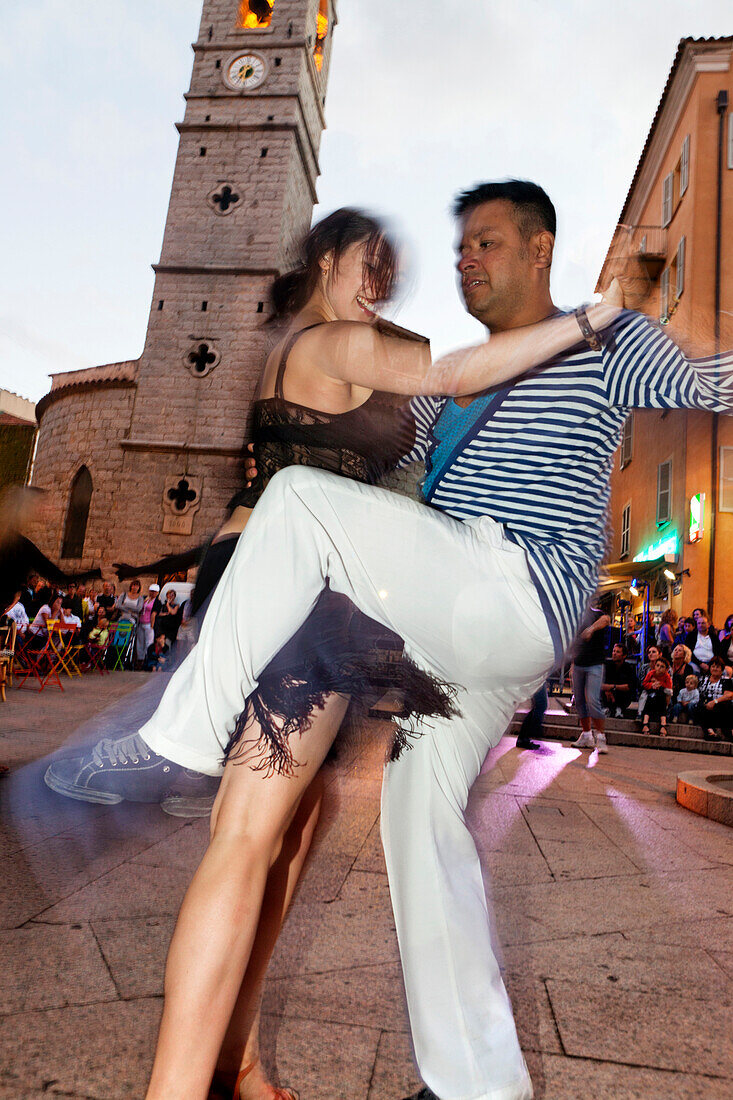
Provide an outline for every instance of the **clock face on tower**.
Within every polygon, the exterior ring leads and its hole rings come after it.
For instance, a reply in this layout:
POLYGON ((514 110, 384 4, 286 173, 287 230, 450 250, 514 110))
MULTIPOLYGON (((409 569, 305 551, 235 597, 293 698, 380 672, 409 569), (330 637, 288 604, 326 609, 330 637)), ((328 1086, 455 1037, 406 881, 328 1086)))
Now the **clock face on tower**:
POLYGON ((253 53, 247 53, 235 56, 224 68, 224 81, 232 89, 237 91, 244 90, 251 90, 259 86, 264 80, 267 72, 265 61, 260 55, 253 53))

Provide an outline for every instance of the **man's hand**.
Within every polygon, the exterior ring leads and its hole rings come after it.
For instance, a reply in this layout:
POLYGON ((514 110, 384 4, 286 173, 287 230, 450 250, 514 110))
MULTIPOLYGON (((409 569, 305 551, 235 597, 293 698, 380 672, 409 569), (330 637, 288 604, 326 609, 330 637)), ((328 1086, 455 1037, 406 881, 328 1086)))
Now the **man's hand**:
POLYGON ((246 487, 250 487, 252 482, 256 479, 258 473, 254 456, 254 445, 250 443, 246 446, 249 453, 245 458, 244 465, 245 467, 246 487))

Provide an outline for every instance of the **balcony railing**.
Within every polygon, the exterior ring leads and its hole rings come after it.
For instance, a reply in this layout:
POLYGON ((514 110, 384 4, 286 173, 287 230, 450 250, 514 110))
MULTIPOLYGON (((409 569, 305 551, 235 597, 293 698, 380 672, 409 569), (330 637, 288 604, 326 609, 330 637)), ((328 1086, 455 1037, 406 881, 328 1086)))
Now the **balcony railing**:
POLYGON ((667 229, 659 226, 639 225, 634 226, 619 225, 616 230, 610 254, 617 263, 626 259, 630 261, 640 261, 644 266, 650 278, 655 280, 663 269, 666 261, 667 251, 667 229))

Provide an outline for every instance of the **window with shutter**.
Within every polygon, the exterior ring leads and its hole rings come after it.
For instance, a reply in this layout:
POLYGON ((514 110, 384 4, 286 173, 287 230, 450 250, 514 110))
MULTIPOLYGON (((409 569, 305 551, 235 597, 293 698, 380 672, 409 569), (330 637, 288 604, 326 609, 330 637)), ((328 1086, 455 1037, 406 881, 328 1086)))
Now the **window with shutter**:
POLYGON ((676 286, 675 290, 676 298, 679 299, 683 293, 685 276, 685 261, 686 239, 683 235, 679 242, 676 257, 676 286))
POLYGON ((720 473, 719 493, 718 510, 722 512, 733 512, 733 447, 720 447, 720 461, 719 465, 720 473))
POLYGON ((627 557, 629 553, 630 539, 630 515, 631 505, 629 502, 624 508, 622 514, 621 535, 620 558, 627 557))
POLYGON ((622 432, 620 447, 620 468, 622 469, 629 464, 632 458, 633 448, 633 412, 631 412, 624 424, 622 432))
POLYGON ((660 284, 660 320, 665 323, 668 321, 669 305, 669 279, 670 275, 669 268, 665 268, 661 273, 660 284))
POLYGON ((733 112, 728 117, 728 158, 727 163, 729 169, 733 169, 733 112))
POLYGON ((681 198, 687 189, 689 182, 689 164, 690 136, 686 135, 682 147, 680 165, 680 188, 679 193, 681 198))
POLYGON ((665 178, 663 182, 662 224, 665 228, 670 222, 672 217, 673 207, 674 172, 670 172, 665 178))
POLYGON ((657 506, 656 523, 660 525, 667 523, 671 517, 671 483, 672 463, 670 459, 658 465, 657 506))

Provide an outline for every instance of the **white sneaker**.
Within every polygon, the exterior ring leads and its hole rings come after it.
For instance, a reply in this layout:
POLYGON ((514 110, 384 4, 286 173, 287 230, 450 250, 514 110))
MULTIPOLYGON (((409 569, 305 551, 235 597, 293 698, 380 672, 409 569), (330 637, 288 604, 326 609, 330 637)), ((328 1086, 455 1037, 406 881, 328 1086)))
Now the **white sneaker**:
POLYGON ((595 745, 594 737, 592 731, 583 731, 578 739, 572 743, 572 747, 594 749, 595 745))
POLYGON ((607 743, 605 733, 597 732, 595 736, 595 746, 599 754, 608 752, 607 743))

